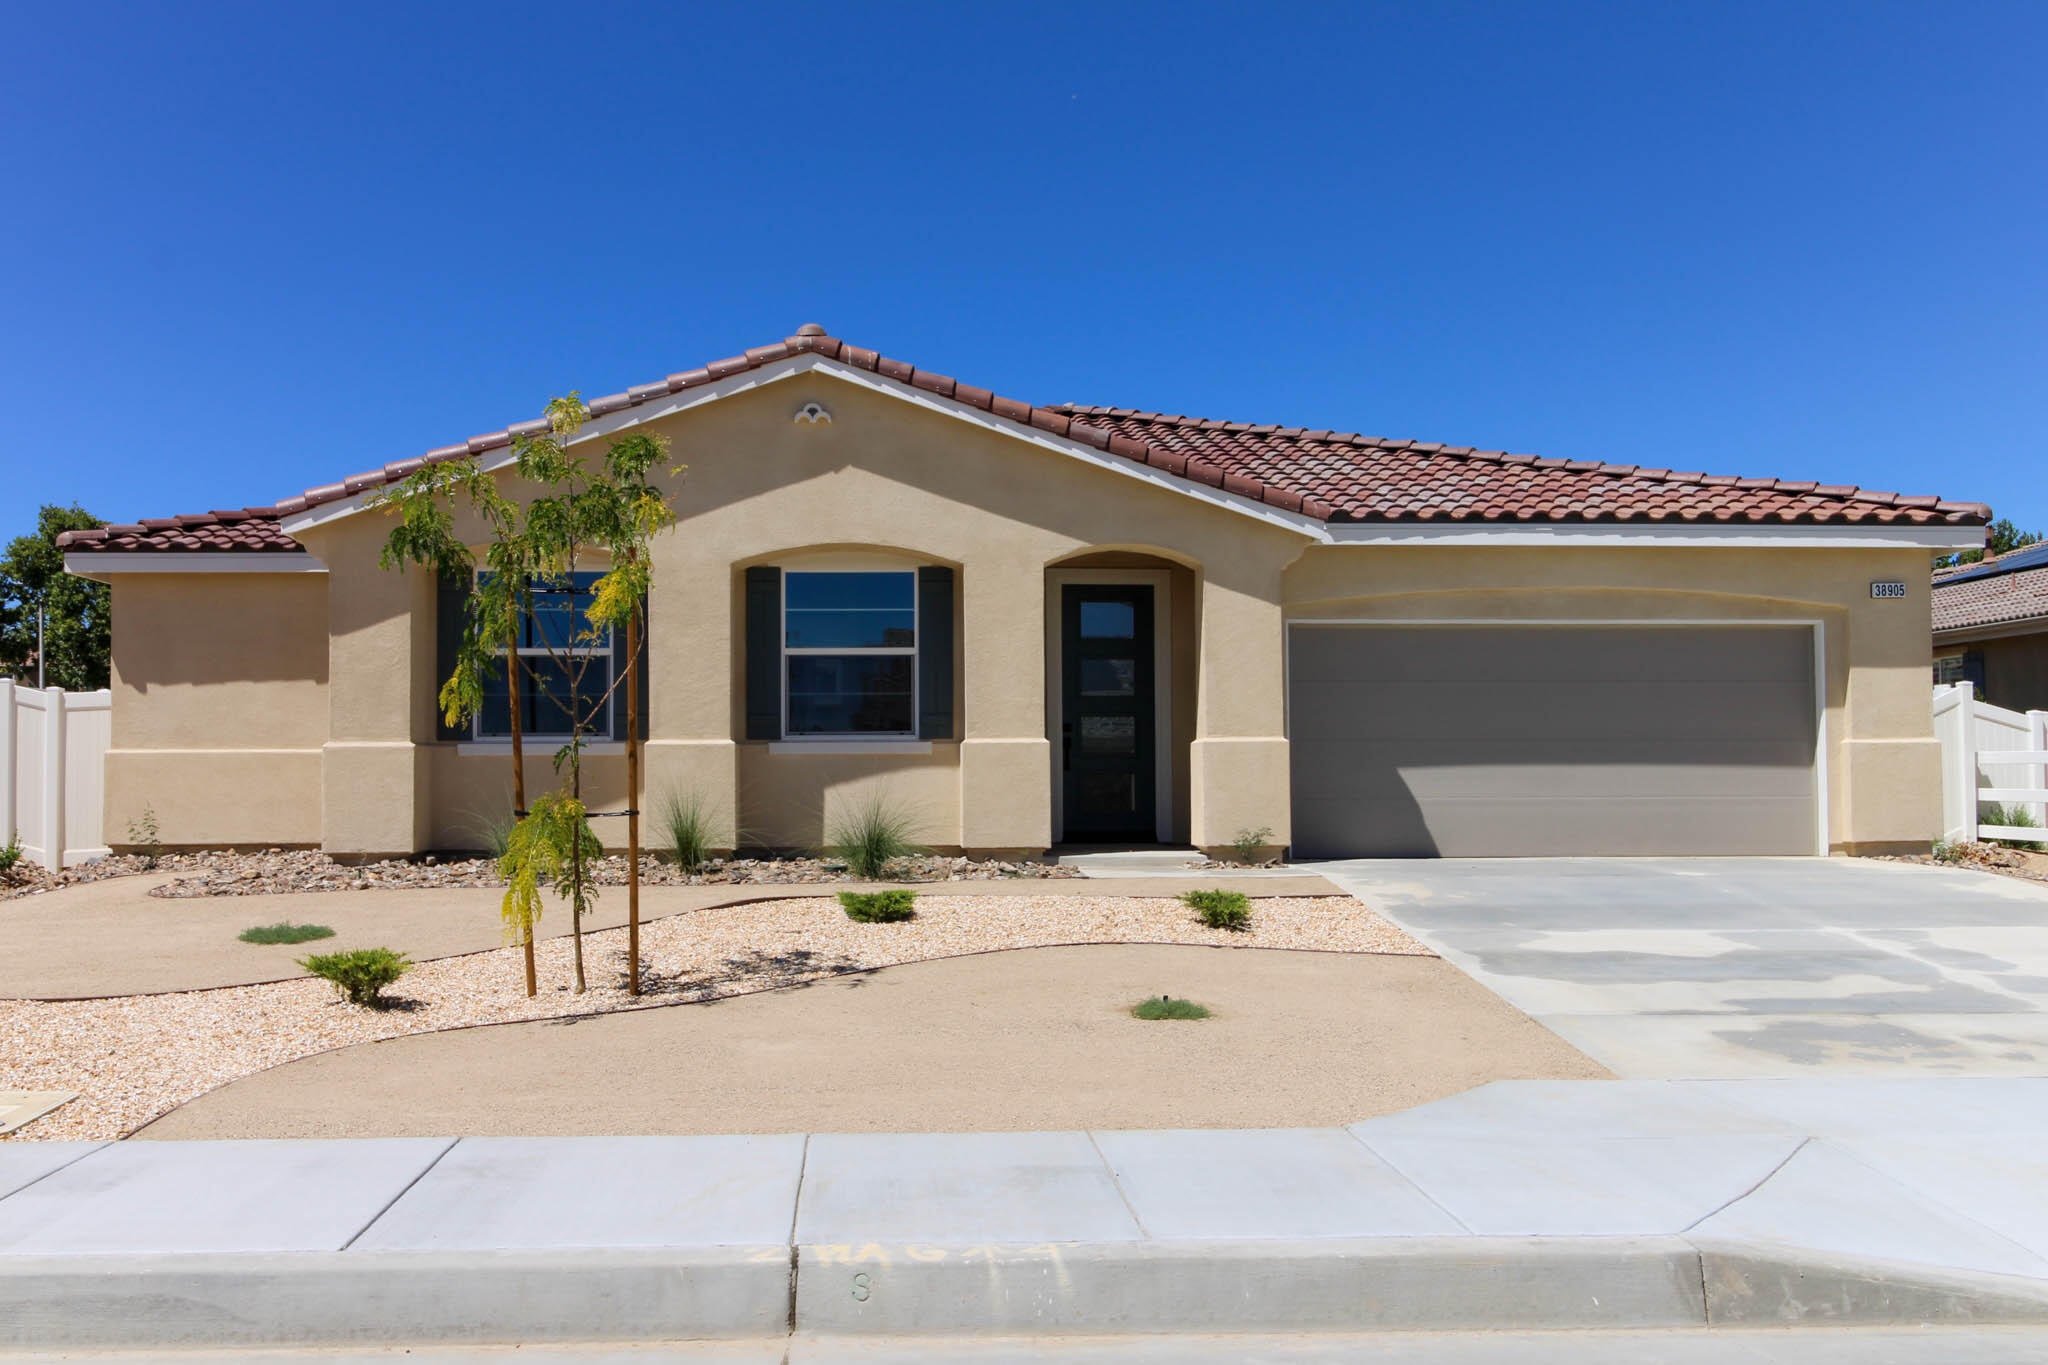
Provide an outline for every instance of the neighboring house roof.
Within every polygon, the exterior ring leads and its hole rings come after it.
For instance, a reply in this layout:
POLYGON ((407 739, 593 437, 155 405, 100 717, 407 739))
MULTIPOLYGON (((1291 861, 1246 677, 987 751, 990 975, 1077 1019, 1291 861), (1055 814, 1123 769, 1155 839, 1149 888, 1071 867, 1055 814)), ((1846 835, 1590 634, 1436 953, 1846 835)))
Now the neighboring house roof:
MULTIPOLYGON (((1987 506, 1855 488, 1567 460, 1327 431, 1191 419, 1118 408, 1028 405, 832 338, 813 323, 784 341, 590 402, 591 416, 599 417, 801 355, 821 356, 1210 487, 1328 522, 1569 522, 1824 525, 1978 525, 1990 520, 1987 506)), ((507 447, 519 436, 547 430, 538 418, 306 491, 271 507, 194 514, 62 534, 58 543, 70 551, 272 551, 298 548, 278 525, 283 518, 400 480, 423 465, 507 447)))
POLYGON ((2048 623, 2048 545, 2038 545, 1937 573, 1932 588, 1933 624, 1936 634, 1980 629, 2041 619, 2048 623))

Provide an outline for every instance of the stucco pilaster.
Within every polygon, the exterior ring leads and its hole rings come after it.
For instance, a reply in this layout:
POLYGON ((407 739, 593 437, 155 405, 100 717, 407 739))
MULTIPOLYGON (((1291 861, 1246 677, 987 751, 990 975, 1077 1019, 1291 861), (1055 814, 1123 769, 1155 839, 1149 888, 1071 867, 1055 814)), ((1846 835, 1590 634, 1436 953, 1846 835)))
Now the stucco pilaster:
POLYGON ((1270 830, 1261 843, 1284 846, 1290 840, 1290 767, 1285 729, 1284 612, 1281 600, 1281 560, 1204 581, 1202 592, 1196 736, 1190 750, 1190 841, 1207 850, 1227 845, 1243 831, 1270 830))
POLYGON ((433 739, 435 698, 434 593, 431 573, 416 568, 403 573, 379 567, 381 518, 359 517, 304 533, 301 538, 328 567, 329 604, 328 738, 322 752, 323 848, 340 858, 411 854, 427 848, 430 835, 430 765, 422 744, 433 739))
POLYGON ((960 579, 960 621, 965 737, 960 749, 960 845, 969 850, 1038 852, 1051 843, 1051 747, 1045 729, 1045 595, 1043 571, 1036 557, 1006 555, 998 551, 968 558, 960 579))

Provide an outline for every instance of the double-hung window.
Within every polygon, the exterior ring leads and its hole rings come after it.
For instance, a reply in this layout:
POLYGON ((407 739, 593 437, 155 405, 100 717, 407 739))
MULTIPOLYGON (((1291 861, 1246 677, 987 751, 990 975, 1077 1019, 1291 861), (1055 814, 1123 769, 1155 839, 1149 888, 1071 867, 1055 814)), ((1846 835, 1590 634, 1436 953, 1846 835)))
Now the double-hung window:
MULTIPOLYGON (((596 639, 579 639, 590 631, 587 614, 598 572, 578 573, 553 583, 536 582, 530 590, 531 605, 522 618, 516 641, 502 644, 496 652, 501 661, 515 647, 520 667, 519 705, 522 735, 540 738, 566 738, 572 733, 571 684, 575 673, 576 709, 584 716, 584 734, 602 737, 612 735, 611 712, 618 699, 609 695, 615 668, 612 632, 601 632, 596 639)), ((482 708, 475 720, 478 739, 509 738, 511 730, 510 670, 502 664, 485 677, 482 708)))
POLYGON ((784 734, 791 737, 912 737, 917 733, 917 574, 913 571, 846 572, 792 571, 782 575, 784 734))

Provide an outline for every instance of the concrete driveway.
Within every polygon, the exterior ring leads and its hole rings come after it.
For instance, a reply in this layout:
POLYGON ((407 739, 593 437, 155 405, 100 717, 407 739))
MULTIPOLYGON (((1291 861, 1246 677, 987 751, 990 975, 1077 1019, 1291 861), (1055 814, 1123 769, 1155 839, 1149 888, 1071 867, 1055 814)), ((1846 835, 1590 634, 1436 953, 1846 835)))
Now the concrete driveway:
POLYGON ((1986 873, 1864 859, 1695 859, 1359 860, 1308 865, 1386 915, 1487 986, 1620 1075, 1641 1078, 1699 1078, 1834 1074, 2048 1075, 2048 888, 1986 873))

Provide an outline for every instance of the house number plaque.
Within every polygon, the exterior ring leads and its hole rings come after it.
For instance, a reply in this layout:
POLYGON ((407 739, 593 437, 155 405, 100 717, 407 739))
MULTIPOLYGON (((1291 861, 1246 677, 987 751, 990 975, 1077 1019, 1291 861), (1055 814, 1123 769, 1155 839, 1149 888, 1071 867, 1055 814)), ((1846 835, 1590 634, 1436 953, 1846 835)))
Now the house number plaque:
POLYGON ((1874 599, 1903 599, 1907 597, 1907 584, 1902 580, 1878 580, 1870 582, 1870 596, 1874 599))

